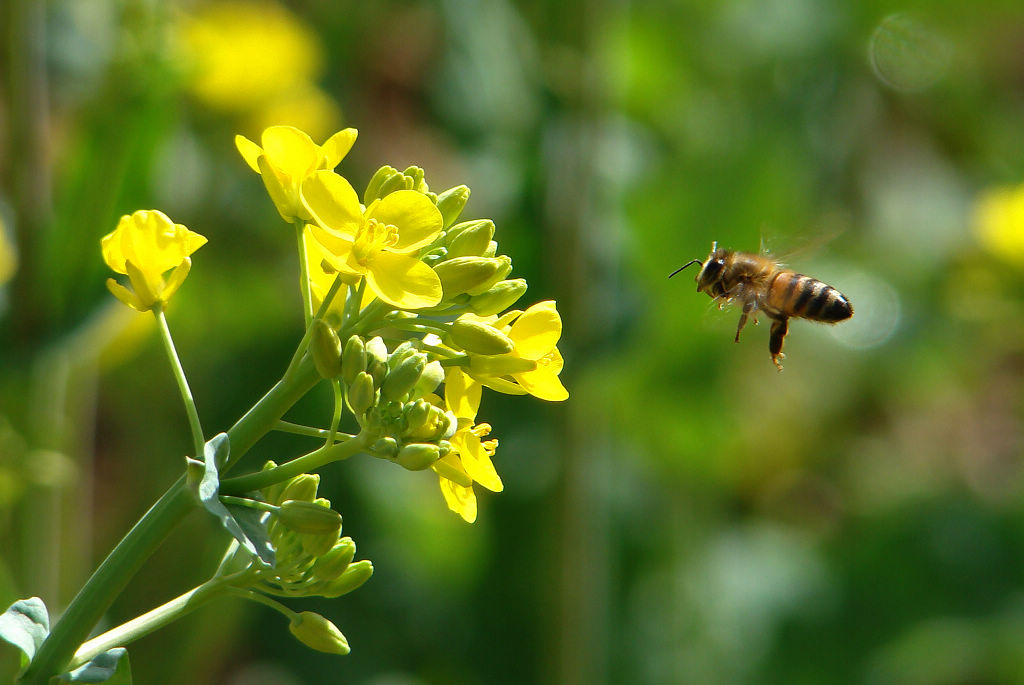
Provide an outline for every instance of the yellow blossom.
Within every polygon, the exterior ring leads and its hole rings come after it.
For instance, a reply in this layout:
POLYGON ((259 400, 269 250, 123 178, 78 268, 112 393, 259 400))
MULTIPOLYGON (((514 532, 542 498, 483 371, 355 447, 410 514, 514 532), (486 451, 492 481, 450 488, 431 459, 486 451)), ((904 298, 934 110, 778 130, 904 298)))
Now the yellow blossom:
POLYGON ((467 372, 481 383, 498 391, 510 394, 522 394, 527 393, 548 401, 561 401, 568 398, 568 392, 558 377, 563 367, 563 359, 556 345, 561 336, 562 324, 555 302, 550 300, 535 304, 523 312, 513 310, 501 316, 477 317, 466 315, 474 320, 489 324, 509 338, 516 345, 512 352, 499 355, 471 355, 467 372))
POLYGON ((191 264, 189 256, 208 241, 205 237, 171 221, 166 215, 157 210, 140 210, 121 218, 116 229, 101 239, 102 254, 107 265, 115 272, 128 275, 132 288, 128 289, 113 279, 107 281, 108 290, 124 303, 140 311, 146 311, 164 303, 173 295, 188 274, 191 264), (162 274, 173 269, 170 279, 165 281, 162 274))
POLYGON ((280 214, 287 222, 298 218, 309 220, 310 216, 300 200, 300 190, 302 183, 319 170, 332 170, 347 154, 357 138, 357 129, 347 128, 333 135, 322 145, 316 145, 307 134, 291 126, 272 126, 264 130, 261 139, 261 146, 240 135, 235 138, 236 146, 248 165, 262 177, 268 192, 280 214))
POLYGON ((435 271, 418 259, 419 250, 434 241, 441 231, 442 217, 434 204, 424 194, 409 190, 396 191, 372 203, 364 210, 353 188, 344 178, 330 171, 318 171, 302 184, 302 202, 317 225, 311 227, 312 235, 323 247, 326 260, 338 273, 365 277, 368 288, 380 299, 398 308, 413 309, 433 306, 440 302, 442 295, 441 283, 435 271))
POLYGON ((981 243, 990 251, 1009 260, 1024 264, 1024 184, 1014 187, 1006 187, 990 190, 979 199, 975 208, 974 219, 974 229, 981 243))
POLYGON ((319 76, 323 60, 316 33, 281 5, 269 1, 229 0, 200 5, 192 13, 182 16, 179 26, 179 35, 185 63, 191 65, 190 86, 196 97, 213 108, 235 112, 251 111, 279 98, 280 94, 294 91, 301 88, 319 76))
POLYGON ((473 485, 477 483, 494 492, 502 491, 503 485, 492 463, 492 459, 498 444, 497 440, 482 440, 490 433, 491 427, 487 424, 474 424, 481 394, 481 385, 456 368, 450 368, 446 374, 445 387, 445 402, 448 409, 458 418, 458 428, 450 440, 452 450, 433 467, 439 476, 440 487, 448 507, 470 523, 476 521, 477 505, 473 485))

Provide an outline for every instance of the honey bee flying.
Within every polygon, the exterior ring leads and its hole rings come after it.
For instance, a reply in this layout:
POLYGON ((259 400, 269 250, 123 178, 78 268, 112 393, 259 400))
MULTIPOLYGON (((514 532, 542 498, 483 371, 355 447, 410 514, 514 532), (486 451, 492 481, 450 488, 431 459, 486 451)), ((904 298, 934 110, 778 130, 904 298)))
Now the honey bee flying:
POLYGON ((782 372, 783 344, 788 331, 788 318, 803 318, 817 322, 834 323, 850 318, 854 311, 848 299, 834 288, 814 278, 792 271, 771 257, 717 248, 717 242, 713 242, 711 252, 705 260, 694 259, 670 274, 670 278, 693 264, 700 264, 701 268, 696 277, 697 292, 705 292, 722 307, 733 302, 740 304, 742 308, 734 342, 739 342, 740 333, 750 316, 757 324, 757 313, 762 310, 772 321, 769 344, 772 360, 778 369, 782 372))

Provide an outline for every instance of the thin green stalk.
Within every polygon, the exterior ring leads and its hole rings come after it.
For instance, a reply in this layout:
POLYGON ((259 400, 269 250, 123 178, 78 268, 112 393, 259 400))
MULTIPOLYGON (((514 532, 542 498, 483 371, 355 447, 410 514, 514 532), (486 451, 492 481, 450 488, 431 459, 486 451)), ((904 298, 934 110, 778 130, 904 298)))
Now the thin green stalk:
POLYGON ((311 472, 329 463, 346 459, 366 449, 366 438, 362 434, 343 442, 337 443, 328 448, 321 448, 277 467, 220 481, 220 495, 240 495, 267 487, 301 474, 311 472))
POLYGON ((305 223, 302 219, 296 219, 294 223, 296 234, 299 259, 300 281, 300 290, 302 295, 304 319, 306 327, 308 328, 313 317, 312 299, 307 264, 307 256, 305 242, 303 238, 305 223))
MULTIPOLYGON (((331 430, 297 424, 281 420, 275 426, 274 430, 282 432, 310 437, 327 439, 331 433, 331 430)), ((344 433, 340 433, 346 440, 354 436, 344 433)))
POLYGON ((184 478, 180 478, 153 506, 128 533, 101 564, 72 601, 39 649, 29 666, 21 677, 21 682, 34 685, 46 685, 52 676, 64 671, 69 661, 118 594, 181 519, 196 506, 196 500, 185 486, 184 478))
POLYGON ((70 670, 115 647, 123 647, 167 625, 217 598, 226 595, 230 587, 252 574, 252 569, 245 569, 232 575, 215 577, 158 607, 96 637, 83 644, 75 653, 74 657, 69 665, 70 670))
POLYGON ((204 435, 194 400, 186 377, 171 336, 164 311, 162 306, 156 306, 153 311, 159 325, 160 336, 173 371, 185 408, 193 441, 194 455, 201 460, 205 441, 204 435))
MULTIPOLYGON (((196 500, 186 487, 184 478, 180 478, 135 525, 101 564, 72 601, 39 649, 20 680, 24 684, 47 685, 49 678, 64 671, 78 647, 84 643, 89 633, 142 565, 183 517, 196 506, 196 500)), ((309 357, 302 360, 288 377, 281 380, 234 425, 228 431, 231 448, 231 464, 235 463, 265 434, 274 428, 280 417, 321 379, 309 357)), ((343 447, 348 442, 335 446, 343 447)))

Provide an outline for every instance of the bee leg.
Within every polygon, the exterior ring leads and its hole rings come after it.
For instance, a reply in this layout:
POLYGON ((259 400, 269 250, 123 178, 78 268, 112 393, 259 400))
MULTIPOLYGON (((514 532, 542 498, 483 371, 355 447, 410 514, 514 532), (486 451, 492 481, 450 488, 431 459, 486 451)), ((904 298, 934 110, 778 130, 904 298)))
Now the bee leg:
MULTIPOLYGON (((740 334, 741 331, 745 325, 751 312, 756 309, 756 303, 751 301, 744 304, 738 324, 734 342, 739 342, 740 334)), ((756 313, 754 316, 754 323, 757 324, 756 313)))
POLYGON ((772 360, 780 372, 782 371, 781 361, 785 356, 782 351, 784 340, 788 332, 788 318, 784 317, 774 319, 770 332, 770 340, 769 344, 772 360))

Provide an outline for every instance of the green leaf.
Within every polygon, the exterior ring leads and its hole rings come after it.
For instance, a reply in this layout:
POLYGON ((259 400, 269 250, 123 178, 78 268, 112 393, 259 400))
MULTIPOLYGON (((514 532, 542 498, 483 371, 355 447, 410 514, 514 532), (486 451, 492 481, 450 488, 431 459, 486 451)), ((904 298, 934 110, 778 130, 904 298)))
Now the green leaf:
POLYGON ((209 440, 204 447, 204 462, 189 459, 188 484, 206 509, 219 520, 224 527, 244 548, 270 566, 275 564, 276 555, 262 522, 261 512, 256 512, 244 507, 227 507, 219 500, 219 477, 218 468, 228 461, 230 444, 226 433, 220 433, 209 440))
POLYGON ((110 685, 132 685, 132 680, 127 650, 123 648, 113 648, 104 653, 98 655, 90 661, 71 672, 62 674, 54 680, 58 683, 106 683, 110 685))
POLYGON ((38 596, 15 601, 0 617, 0 638, 20 649, 23 653, 22 666, 27 665, 33 658, 37 650, 49 633, 49 619, 47 610, 43 601, 38 596))

